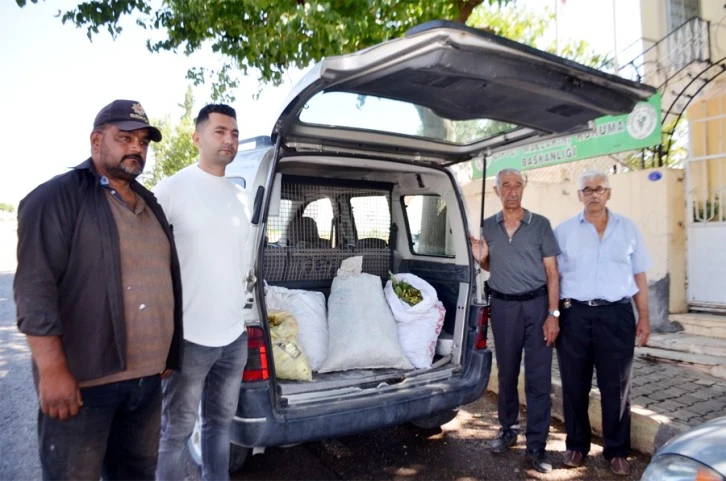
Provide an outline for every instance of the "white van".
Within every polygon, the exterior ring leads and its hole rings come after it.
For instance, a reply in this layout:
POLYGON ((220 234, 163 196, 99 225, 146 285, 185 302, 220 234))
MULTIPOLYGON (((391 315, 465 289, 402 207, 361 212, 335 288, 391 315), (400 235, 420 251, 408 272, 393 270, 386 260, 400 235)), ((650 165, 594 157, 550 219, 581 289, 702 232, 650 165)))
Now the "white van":
MULTIPOLYGON (((295 87, 270 136, 257 138, 227 169, 227 176, 242 178, 255 199, 253 220, 255 264, 248 281, 250 299, 249 356, 232 433, 233 453, 230 469, 239 469, 250 448, 287 445, 342 436, 410 422, 429 427, 444 424, 456 416, 457 408, 481 398, 489 381, 492 357, 486 343, 488 312, 486 300, 477 287, 476 269, 467 237, 480 226, 469 226, 463 197, 449 166, 487 156, 512 146, 587 129, 589 122, 602 115, 627 113, 654 93, 654 89, 586 67, 491 34, 454 23, 437 21, 417 26, 403 37, 348 55, 323 60, 295 87), (362 272, 379 277, 382 287, 392 273, 412 273, 432 285, 445 310, 437 348, 429 368, 367 367, 369 335, 344 340, 354 357, 352 368, 312 373, 312 381, 289 381, 276 375, 265 294, 266 285, 322 294, 326 303, 342 260, 362 255, 362 272)), ((374 299, 350 299, 350 316, 377 330, 381 316, 367 311, 374 299)), ((196 431, 190 442, 191 453, 198 459, 200 437, 196 431)))

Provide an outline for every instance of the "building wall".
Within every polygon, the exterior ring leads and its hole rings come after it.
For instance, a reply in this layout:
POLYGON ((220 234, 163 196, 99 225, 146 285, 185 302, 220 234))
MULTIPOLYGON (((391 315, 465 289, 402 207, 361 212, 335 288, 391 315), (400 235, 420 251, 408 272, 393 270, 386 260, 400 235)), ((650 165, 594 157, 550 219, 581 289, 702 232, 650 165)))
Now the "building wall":
POLYGON ((726 31, 722 22, 726 13, 724 6, 725 2, 714 0, 701 0, 700 5, 700 16, 705 20, 710 21, 711 57, 714 62, 726 57, 726 31))
MULTIPOLYGON (((642 36, 645 41, 645 48, 665 37, 669 33, 668 16, 668 0, 640 0, 640 8, 642 23, 641 27, 642 31, 642 36)), ((723 32, 719 32, 719 23, 726 13, 723 2, 716 0, 701 0, 700 5, 700 18, 711 22, 711 31, 712 47, 718 48, 718 51, 722 53, 721 58, 726 50, 726 37, 723 32)), ((716 53, 713 48, 711 53, 716 53)))
POLYGON ((702 202, 713 197, 726 185, 726 91, 719 88, 717 83, 703 96, 693 101, 687 110, 690 138, 689 160, 691 164, 690 173, 690 187, 694 202, 702 202))
POLYGON ((667 0, 640 0, 640 4, 642 24, 642 34, 646 48, 663 38, 668 32, 667 24, 666 3, 667 0))
MULTIPOLYGON (((653 262, 648 273, 651 297, 651 321, 654 327, 667 325, 667 313, 686 312, 685 217, 685 202, 684 171, 665 168, 616 174, 609 176, 612 195, 607 207, 633 219, 640 228, 653 262)), ((531 183, 525 188, 523 204, 526 208, 546 216, 554 227, 583 209, 577 195, 577 178, 570 181, 556 184, 548 183, 531 183)), ((470 217, 469 221, 473 230, 478 231, 479 226, 481 181, 474 181, 462 186, 470 217)), ((489 216, 501 209, 501 205, 492 188, 492 179, 488 179, 485 200, 485 215, 489 216)))

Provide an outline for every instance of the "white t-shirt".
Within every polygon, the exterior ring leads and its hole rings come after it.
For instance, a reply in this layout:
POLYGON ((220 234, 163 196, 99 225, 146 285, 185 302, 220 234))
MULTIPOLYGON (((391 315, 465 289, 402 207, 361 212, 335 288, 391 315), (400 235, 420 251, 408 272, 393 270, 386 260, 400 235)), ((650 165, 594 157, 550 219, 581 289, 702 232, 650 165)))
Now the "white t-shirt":
POLYGON ((153 190, 172 227, 181 266, 184 338, 192 343, 213 347, 228 345, 242 334, 245 327, 243 310, 245 303, 244 282, 249 268, 250 260, 246 258, 248 237, 250 231, 251 205, 249 195, 244 189, 225 178, 212 175, 202 170, 197 164, 193 164, 159 183, 153 190))

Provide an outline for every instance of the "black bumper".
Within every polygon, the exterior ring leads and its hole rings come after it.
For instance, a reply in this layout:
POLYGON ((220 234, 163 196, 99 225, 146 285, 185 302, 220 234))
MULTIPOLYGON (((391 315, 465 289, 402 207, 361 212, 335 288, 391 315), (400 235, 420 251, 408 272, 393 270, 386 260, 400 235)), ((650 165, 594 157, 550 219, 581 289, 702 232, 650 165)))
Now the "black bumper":
POLYGON ((483 395, 487 387, 491 370, 492 354, 489 349, 471 352, 464 372, 443 381, 405 386, 334 401, 327 401, 286 407, 275 410, 269 382, 243 384, 231 435, 232 442, 246 447, 265 447, 285 445, 338 437, 398 425, 444 412, 475 401, 483 395))

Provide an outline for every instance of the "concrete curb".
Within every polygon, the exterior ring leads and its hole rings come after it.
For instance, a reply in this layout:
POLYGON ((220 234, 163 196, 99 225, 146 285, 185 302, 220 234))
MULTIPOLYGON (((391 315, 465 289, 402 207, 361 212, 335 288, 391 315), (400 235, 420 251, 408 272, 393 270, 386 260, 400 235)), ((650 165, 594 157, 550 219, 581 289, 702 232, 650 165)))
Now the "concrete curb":
MULTIPOLYGON (((636 407, 631 407, 631 447, 640 452, 652 454, 668 440, 683 431, 690 427, 680 423, 674 422, 667 417, 646 409, 636 407)), ((601 399, 598 389, 593 387, 590 393, 589 414, 592 432, 602 437, 601 399)), ((551 393, 552 405, 552 416, 559 420, 564 422, 561 379, 553 376, 551 393)), ((498 371, 496 361, 493 360, 489 383, 487 389, 498 395, 498 371)), ((518 392, 521 405, 526 406, 526 400, 524 388, 524 373, 522 369, 519 378, 518 392)))

